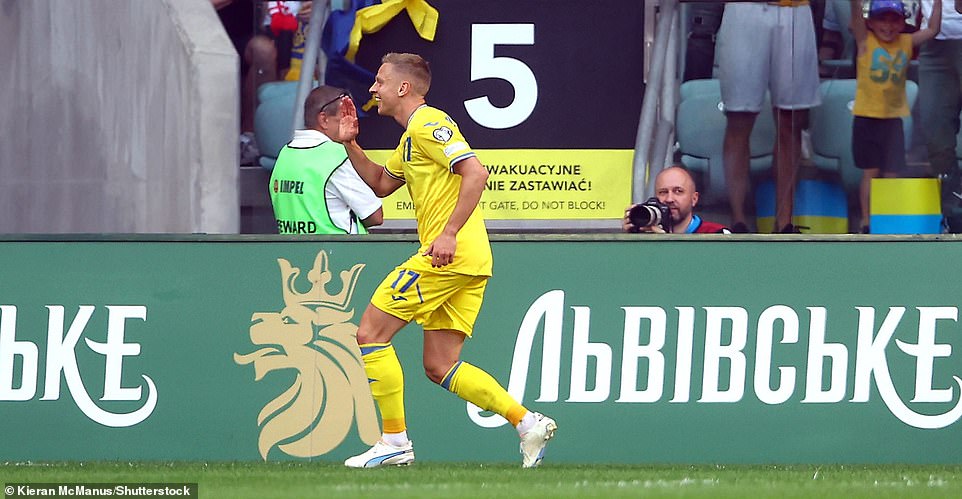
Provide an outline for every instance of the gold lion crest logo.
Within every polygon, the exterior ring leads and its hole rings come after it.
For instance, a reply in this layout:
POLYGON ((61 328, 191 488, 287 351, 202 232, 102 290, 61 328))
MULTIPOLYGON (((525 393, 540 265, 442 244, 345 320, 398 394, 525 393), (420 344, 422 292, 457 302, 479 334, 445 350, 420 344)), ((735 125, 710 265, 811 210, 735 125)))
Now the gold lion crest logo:
POLYGON ((296 372, 294 383, 279 396, 265 405, 258 415, 257 424, 261 428, 257 448, 265 462, 270 450, 275 447, 288 455, 298 457, 315 457, 325 454, 342 443, 356 420, 358 433, 363 442, 373 446, 380 436, 379 424, 356 340, 357 326, 350 322, 355 314, 350 302, 363 264, 356 264, 349 270, 340 272, 342 290, 333 296, 327 292, 327 285, 332 279, 326 251, 320 251, 307 277, 312 286, 307 293, 299 293, 295 288, 295 282, 301 271, 282 258, 278 259, 283 284, 282 288, 284 307, 280 312, 254 312, 249 333, 252 344, 264 347, 247 354, 234 353, 234 361, 240 365, 254 364, 255 381, 260 381, 269 371, 292 370, 296 372))

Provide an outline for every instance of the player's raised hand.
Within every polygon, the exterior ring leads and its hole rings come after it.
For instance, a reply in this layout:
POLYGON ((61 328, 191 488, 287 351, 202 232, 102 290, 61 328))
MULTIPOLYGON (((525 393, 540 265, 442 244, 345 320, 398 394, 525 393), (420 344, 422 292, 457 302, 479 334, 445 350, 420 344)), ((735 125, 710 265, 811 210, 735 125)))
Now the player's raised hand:
POLYGON ((355 104, 350 96, 344 96, 342 100, 339 112, 338 133, 337 142, 347 142, 356 139, 359 133, 359 124, 355 104))

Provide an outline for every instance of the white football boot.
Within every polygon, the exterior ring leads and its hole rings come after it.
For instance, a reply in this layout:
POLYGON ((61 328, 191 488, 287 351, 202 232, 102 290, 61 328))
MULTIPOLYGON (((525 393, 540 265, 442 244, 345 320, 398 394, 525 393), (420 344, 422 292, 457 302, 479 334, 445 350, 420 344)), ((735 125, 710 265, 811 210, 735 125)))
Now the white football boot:
POLYGON ((533 413, 537 420, 533 427, 521 436, 520 451, 523 457, 522 468, 531 468, 539 466, 543 459, 546 446, 548 442, 554 435, 557 428, 556 422, 551 418, 539 413, 533 413))
POLYGON ((379 440, 371 449, 359 455, 348 458, 344 463, 346 466, 354 468, 373 468, 383 466, 392 466, 407 465, 413 463, 415 459, 415 455, 413 449, 413 442, 409 441, 404 446, 396 447, 379 440))

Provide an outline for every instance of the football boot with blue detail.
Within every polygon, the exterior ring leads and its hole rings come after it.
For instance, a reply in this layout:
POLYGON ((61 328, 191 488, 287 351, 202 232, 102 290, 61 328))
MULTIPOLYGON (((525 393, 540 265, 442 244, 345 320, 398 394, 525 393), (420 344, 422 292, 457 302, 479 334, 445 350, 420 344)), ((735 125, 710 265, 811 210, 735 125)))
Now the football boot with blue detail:
POLYGON ((404 446, 396 447, 380 440, 371 449, 359 455, 348 458, 344 463, 346 466, 354 468, 373 468, 383 466, 392 466, 407 465, 413 463, 415 459, 415 455, 413 449, 413 442, 409 441, 404 446))

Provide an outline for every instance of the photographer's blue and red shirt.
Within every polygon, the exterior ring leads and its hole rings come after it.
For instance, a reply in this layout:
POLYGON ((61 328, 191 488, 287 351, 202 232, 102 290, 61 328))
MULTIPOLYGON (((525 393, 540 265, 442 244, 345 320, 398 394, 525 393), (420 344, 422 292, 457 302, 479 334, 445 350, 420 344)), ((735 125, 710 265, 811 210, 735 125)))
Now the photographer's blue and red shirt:
POLYGON ((686 229, 685 233, 720 233, 729 234, 732 232, 726 226, 712 222, 704 221, 697 215, 693 215, 691 221, 686 229))

